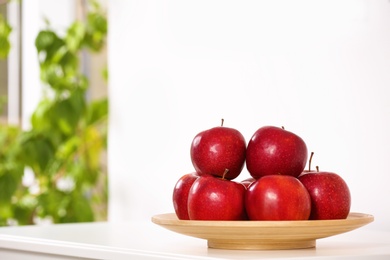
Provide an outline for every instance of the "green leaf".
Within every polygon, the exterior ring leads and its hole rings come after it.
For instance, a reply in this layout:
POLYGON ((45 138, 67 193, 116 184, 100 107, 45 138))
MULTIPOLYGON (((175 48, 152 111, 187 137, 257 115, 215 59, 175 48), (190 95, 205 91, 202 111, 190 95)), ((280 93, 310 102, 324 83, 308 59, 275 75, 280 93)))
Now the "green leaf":
POLYGON ((87 115, 87 125, 90 125, 95 123, 103 119, 107 118, 108 114, 108 100, 107 98, 103 98, 103 99, 98 100, 91 102, 92 103, 88 106, 87 115))
POLYGON ((29 194, 26 190, 23 195, 13 204, 13 217, 18 219, 17 220, 19 225, 29 225, 33 224, 33 217, 35 213, 35 210, 38 205, 38 201, 35 195, 29 194))
POLYGON ((0 15, 0 58, 6 58, 8 55, 11 48, 11 45, 9 41, 9 36, 12 31, 12 28, 7 22, 1 14, 0 15))
POLYGON ((24 162, 33 169, 36 174, 42 174, 46 168, 49 162, 53 157, 55 153, 49 138, 42 134, 31 131, 30 132, 26 132, 22 134, 20 144, 22 145, 23 149, 21 156, 24 162))
POLYGON ((109 75, 108 71, 108 67, 106 66, 102 71, 102 76, 103 78, 107 83, 109 75))
POLYGON ((93 51, 97 51, 101 50, 105 43, 105 39, 107 32, 107 20, 105 16, 101 13, 99 12, 92 12, 94 13, 89 13, 87 19, 87 32, 85 36, 85 42, 88 48, 89 48, 93 51))
POLYGON ((7 104, 7 96, 0 96, 0 115, 2 114, 6 104, 7 104))
POLYGON ((60 99, 55 103, 54 103, 49 113, 50 120, 64 135, 68 136, 74 134, 77 126, 80 119, 84 114, 86 103, 84 96, 84 92, 80 90, 78 91, 73 91, 68 98, 60 99))
POLYGON ((67 46, 70 51, 75 53, 75 52, 79 50, 83 42, 85 36, 86 28, 84 24, 78 21, 75 21, 69 28, 66 35, 65 40, 67 46))
POLYGON ((56 33, 50 30, 42 30, 44 31, 40 31, 35 41, 35 45, 38 52, 45 51, 46 51, 52 47, 56 42, 60 41, 60 40, 56 34, 56 33))
POLYGON ((17 176, 11 172, 5 172, 1 173, 0 174, 0 203, 8 202, 12 200, 11 199, 18 186, 19 180, 18 176, 17 176))
POLYGON ((68 206, 70 198, 69 198, 63 193, 59 191, 54 188, 49 188, 46 192, 42 193, 37 197, 39 206, 37 209, 37 213, 39 217, 45 217, 50 216, 53 218, 54 222, 58 223, 60 219, 61 211, 62 210, 63 210, 68 206))
POLYGON ((49 63, 51 64, 46 63, 41 65, 41 77, 42 81, 48 83, 52 89, 56 92, 60 94, 64 91, 71 91, 74 89, 86 89, 86 81, 84 77, 77 72, 79 71, 74 70, 68 62, 64 61, 64 59, 71 59, 71 55, 67 55, 70 53, 67 53, 59 63, 49 63))
POLYGON ((100 131, 95 127, 88 127, 84 138, 87 146, 88 152, 89 153, 85 156, 88 156, 87 160, 91 168, 96 169, 99 167, 100 163, 101 155, 102 151, 105 146, 105 140, 100 131))
POLYGON ((10 202, 4 202, 1 204, 0 211, 0 226, 4 226, 7 225, 7 219, 12 218, 14 214, 12 206, 10 202))
POLYGON ((99 12, 92 12, 90 13, 89 13, 87 18, 88 22, 88 23, 93 30, 94 31, 99 32, 106 35, 108 26, 106 17, 101 13, 99 12))
POLYGON ((61 144, 57 150, 56 154, 56 158, 60 159, 61 160, 68 160, 77 150, 80 145, 81 141, 79 136, 73 136, 61 144))
POLYGON ((53 100, 47 99, 41 101, 32 117, 32 126, 37 130, 44 131, 44 135, 50 135, 54 133, 61 134, 66 138, 74 135, 79 122, 84 115, 86 108, 85 92, 81 88, 73 91, 66 97, 59 97, 53 100))
POLYGON ((48 110, 49 112, 52 106, 52 102, 48 99, 42 99, 37 106, 31 117, 31 122, 33 129, 35 129, 39 131, 50 128, 51 124, 47 117, 48 117, 48 110))
POLYGON ((67 212, 66 216, 64 216, 63 221, 66 222, 90 222, 94 220, 94 214, 92 209, 90 200, 82 194, 77 193, 73 193, 72 199, 68 206, 66 210, 67 212))

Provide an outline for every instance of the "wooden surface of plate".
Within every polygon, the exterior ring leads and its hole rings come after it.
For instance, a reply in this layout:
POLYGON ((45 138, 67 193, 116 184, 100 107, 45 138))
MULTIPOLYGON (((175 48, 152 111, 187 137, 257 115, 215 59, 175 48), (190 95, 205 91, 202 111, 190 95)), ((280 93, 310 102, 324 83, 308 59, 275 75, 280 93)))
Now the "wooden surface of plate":
POLYGON ((245 249, 260 250, 289 249, 308 248, 316 246, 316 239, 323 238, 347 232, 363 226, 373 221, 374 217, 370 214, 358 213, 350 213, 347 219, 329 220, 286 221, 207 221, 179 220, 175 213, 170 213, 152 216, 152 222, 169 230, 182 234, 207 240, 208 247, 212 248, 227 249, 245 249))

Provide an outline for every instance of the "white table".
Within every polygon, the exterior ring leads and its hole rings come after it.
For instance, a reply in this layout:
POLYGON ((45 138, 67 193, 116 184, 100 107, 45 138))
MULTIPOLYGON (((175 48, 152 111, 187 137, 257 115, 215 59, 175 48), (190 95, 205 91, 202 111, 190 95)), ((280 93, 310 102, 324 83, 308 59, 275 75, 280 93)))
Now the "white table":
POLYGON ((344 259, 363 260, 390 259, 390 232, 371 230, 369 225, 350 232, 317 240, 317 248, 294 250, 265 251, 228 250, 209 249, 205 240, 190 237, 172 232, 150 222, 122 223, 95 223, 61 224, 46 226, 0 227, 0 260, 13 260, 17 259, 28 260, 63 259, 111 259, 115 260, 128 259, 144 260, 149 259, 202 259, 206 260, 215 259, 302 259, 306 260, 313 259, 321 260, 326 259, 344 259))

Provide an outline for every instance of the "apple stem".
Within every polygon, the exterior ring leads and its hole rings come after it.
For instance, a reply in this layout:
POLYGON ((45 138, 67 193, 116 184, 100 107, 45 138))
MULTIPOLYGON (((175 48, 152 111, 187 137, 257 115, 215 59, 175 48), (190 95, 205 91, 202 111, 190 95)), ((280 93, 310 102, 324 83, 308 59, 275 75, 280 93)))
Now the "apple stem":
POLYGON ((316 166, 316 169, 318 173, 319 171, 319 166, 316 166))
POLYGON ((285 130, 284 126, 281 126, 282 129, 285 130))
POLYGON ((224 119, 222 117, 221 122, 221 127, 222 127, 224 123, 224 119))
POLYGON ((312 158, 314 154, 314 152, 311 152, 311 155, 309 159, 309 164, 308 171, 312 170, 311 169, 311 166, 312 158))
POLYGON ((229 171, 229 169, 225 169, 224 173, 223 174, 222 179, 224 180, 226 175, 229 171))

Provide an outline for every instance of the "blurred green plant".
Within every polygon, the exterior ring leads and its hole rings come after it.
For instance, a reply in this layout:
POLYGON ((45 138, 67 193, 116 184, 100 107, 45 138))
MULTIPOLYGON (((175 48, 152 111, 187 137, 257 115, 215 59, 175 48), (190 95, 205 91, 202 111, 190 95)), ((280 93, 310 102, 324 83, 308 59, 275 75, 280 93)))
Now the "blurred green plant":
MULTIPOLYGON (((104 46, 107 33, 107 21, 105 13, 96 1, 91 1, 86 21, 76 21, 71 24, 63 37, 51 29, 49 25, 37 35, 35 42, 40 66, 40 77, 45 86, 44 94, 31 118, 31 129, 23 130, 16 126, 1 124, 0 129, 0 225, 17 224, 21 225, 32 224, 47 220, 54 223, 85 222, 106 219, 107 209, 107 171, 102 159, 106 151, 108 104, 107 98, 89 101, 86 96, 89 86, 88 78, 80 72, 80 53, 83 51, 100 52, 104 46)), ((3 33, 0 39, 9 37, 3 33)))
POLYGON ((0 58, 4 58, 3 59, 7 57, 11 47, 9 40, 9 36, 12 31, 12 28, 1 13, 0 14, 0 58))

